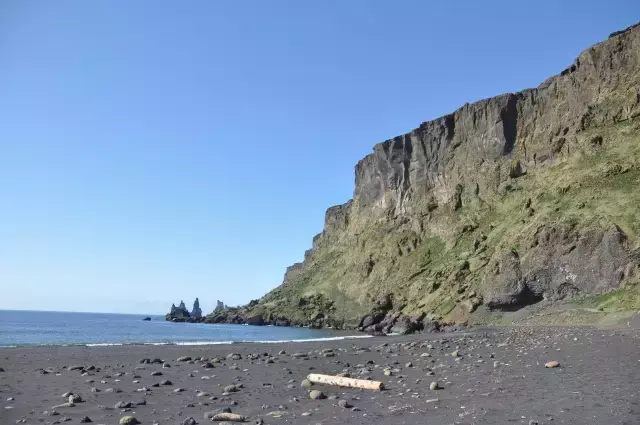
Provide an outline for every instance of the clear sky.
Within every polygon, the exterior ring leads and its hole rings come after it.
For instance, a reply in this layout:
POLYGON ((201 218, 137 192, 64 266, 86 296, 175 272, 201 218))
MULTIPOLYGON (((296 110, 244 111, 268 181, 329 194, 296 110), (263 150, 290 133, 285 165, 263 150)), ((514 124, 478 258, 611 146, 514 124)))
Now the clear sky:
POLYGON ((373 145, 475 100, 536 85, 569 65, 581 50, 640 19, 640 0, 423 1, 326 0, 320 1, 248 1, 0 0, 0 308, 153 313, 162 313, 183 298, 189 307, 197 295, 207 313, 219 298, 229 304, 245 303, 280 284, 286 266, 301 260, 314 234, 321 231, 326 208, 352 197, 355 162, 370 152, 373 145))

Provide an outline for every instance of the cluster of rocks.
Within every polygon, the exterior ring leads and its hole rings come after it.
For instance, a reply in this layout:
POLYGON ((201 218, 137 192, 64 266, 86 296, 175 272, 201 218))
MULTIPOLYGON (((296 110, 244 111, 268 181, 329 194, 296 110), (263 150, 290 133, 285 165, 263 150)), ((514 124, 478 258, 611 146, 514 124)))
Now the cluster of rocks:
MULTIPOLYGON (((176 322, 198 322, 218 324, 242 324, 256 326, 289 326, 319 328, 328 327, 357 330, 378 336, 390 334, 396 334, 405 335, 420 332, 454 331, 467 326, 461 324, 453 325, 442 324, 435 317, 429 316, 425 313, 415 316, 407 316, 395 310, 391 295, 379 298, 373 311, 369 314, 364 316, 359 322, 350 326, 346 324, 335 324, 324 313, 317 313, 313 315, 306 321, 294 321, 282 316, 270 315, 266 317, 261 314, 252 313, 252 309, 258 305, 258 300, 253 300, 245 307, 228 307, 219 301, 215 310, 205 317, 191 314, 185 309, 183 301, 178 307, 172 306, 172 311, 167 315, 166 319, 176 322)), ((194 307, 194 312, 200 310, 197 298, 194 307)), ((307 304, 310 300, 304 300, 307 304)))
POLYGON ((173 303, 170 312, 165 316, 165 320, 169 321, 178 322, 200 322, 204 321, 198 298, 196 298, 193 304, 192 312, 189 312, 182 300, 177 308, 173 303))

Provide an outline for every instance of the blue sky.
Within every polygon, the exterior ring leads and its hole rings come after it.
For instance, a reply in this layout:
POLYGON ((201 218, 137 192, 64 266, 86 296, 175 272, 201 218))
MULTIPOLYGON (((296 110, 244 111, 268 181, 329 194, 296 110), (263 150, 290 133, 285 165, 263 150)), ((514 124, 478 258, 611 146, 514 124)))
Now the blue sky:
POLYGON ((301 260, 315 233, 321 232, 325 209, 352 197, 355 163, 371 151, 373 145, 475 100, 534 86, 571 63, 581 50, 640 19, 640 1, 603 1, 343 1, 38 1, 4 0, 0 8, 0 308, 159 313, 183 299, 190 305, 197 295, 207 313, 219 298, 230 304, 244 303, 280 284, 286 266, 301 260))

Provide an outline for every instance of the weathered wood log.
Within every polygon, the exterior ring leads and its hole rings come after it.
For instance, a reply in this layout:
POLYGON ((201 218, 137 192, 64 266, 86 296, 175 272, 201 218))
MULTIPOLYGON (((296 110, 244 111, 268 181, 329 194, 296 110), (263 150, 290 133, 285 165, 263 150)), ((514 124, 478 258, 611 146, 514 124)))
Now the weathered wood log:
POLYGON ((241 422, 245 422, 247 418, 245 416, 237 414, 231 413, 219 413, 211 417, 211 421, 222 421, 241 422))
POLYGON ((356 388, 379 391, 384 389, 384 384, 379 381, 374 381, 358 379, 336 376, 320 374, 309 374, 307 379, 313 383, 315 383, 345 387, 356 388))

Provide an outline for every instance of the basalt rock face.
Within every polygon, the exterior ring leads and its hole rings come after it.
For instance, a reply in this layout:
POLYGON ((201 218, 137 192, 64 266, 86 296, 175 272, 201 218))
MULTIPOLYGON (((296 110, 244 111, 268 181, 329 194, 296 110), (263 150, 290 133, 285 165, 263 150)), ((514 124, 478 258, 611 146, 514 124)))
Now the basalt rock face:
POLYGON ((640 215, 636 214, 640 199, 640 26, 633 26, 582 52, 573 64, 538 87, 467 104, 449 115, 424 123, 412 131, 379 144, 355 166, 355 189, 352 201, 327 209, 323 232, 313 238, 312 247, 304 254, 304 261, 288 268, 281 285, 260 299, 242 308, 218 310, 216 321, 234 322, 257 316, 265 323, 356 328, 375 332, 396 330, 401 333, 439 327, 438 322, 464 323, 482 306, 495 310, 515 310, 544 300, 551 301, 581 294, 597 294, 623 287, 636 279, 639 262, 640 215))
POLYGON ((197 297, 194 302, 192 311, 190 315, 192 317, 196 319, 198 319, 202 318, 202 311, 199 304, 199 300, 197 297))
POLYGON ((178 322, 193 322, 191 323, 199 322, 204 320, 201 310, 199 306, 199 301, 197 297, 193 306, 192 314, 188 311, 183 301, 182 300, 177 308, 173 303, 169 313, 165 316, 165 320, 169 321, 178 322))

